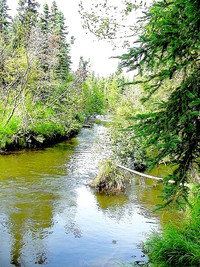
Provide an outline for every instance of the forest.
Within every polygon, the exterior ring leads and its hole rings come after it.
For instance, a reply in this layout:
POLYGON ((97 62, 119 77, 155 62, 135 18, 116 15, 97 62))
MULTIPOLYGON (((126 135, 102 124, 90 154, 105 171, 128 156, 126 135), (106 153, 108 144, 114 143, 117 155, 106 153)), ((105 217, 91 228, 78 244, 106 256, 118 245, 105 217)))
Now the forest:
POLYGON ((145 266, 167 267, 174 266, 200 266, 200 159, 200 4, 199 0, 160 0, 151 2, 126 0, 120 18, 118 12, 119 7, 102 0, 97 5, 95 0, 89 12, 84 6, 84 1, 79 2, 79 11, 84 28, 98 38, 114 42, 119 39, 123 41, 127 52, 117 57, 120 61, 115 73, 105 78, 96 76, 94 71, 89 68, 89 61, 81 57, 76 71, 71 70, 72 60, 70 50, 75 38, 69 34, 64 15, 54 0, 51 5, 45 4, 40 12, 37 0, 19 0, 17 12, 13 19, 9 14, 9 7, 6 0, 0 0, 0 151, 2 155, 24 149, 44 148, 75 136, 90 119, 102 114, 115 116, 115 125, 108 131, 111 144, 112 156, 104 163, 104 167, 97 179, 99 184, 117 189, 120 184, 124 190, 124 179, 116 163, 141 172, 150 172, 155 166, 164 165, 171 169, 170 174, 164 177, 162 194, 155 210, 170 209, 175 210, 184 216, 182 222, 172 223, 163 227, 162 231, 153 233, 144 244, 144 250, 148 257, 148 261, 145 266), (122 24, 136 17, 138 11, 140 15, 135 23, 126 27, 122 24), (131 80, 124 74, 124 70, 133 73, 131 80))

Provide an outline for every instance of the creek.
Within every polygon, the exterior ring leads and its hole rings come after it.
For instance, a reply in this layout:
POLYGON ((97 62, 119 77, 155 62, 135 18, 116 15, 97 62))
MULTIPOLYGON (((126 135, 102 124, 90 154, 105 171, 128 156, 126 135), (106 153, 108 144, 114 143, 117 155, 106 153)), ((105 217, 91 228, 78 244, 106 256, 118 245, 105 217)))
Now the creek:
POLYGON ((153 182, 136 177, 132 180, 132 184, 125 194, 111 196, 99 194, 91 189, 86 184, 98 174, 98 163, 105 157, 109 150, 106 143, 108 129, 105 124, 94 123, 92 128, 83 128, 76 137, 43 150, 36 150, 22 151, 0 156, 0 235, 1 239, 0 246, 0 267, 19 266, 30 267, 44 265, 50 267, 59 267, 63 266, 70 267, 87 266, 91 267, 110 266, 118 266, 135 262, 144 263, 149 261, 142 251, 141 245, 153 229, 158 229, 169 220, 172 215, 168 212, 153 213, 154 205, 160 201, 158 197, 161 193, 161 187, 153 187, 153 182))

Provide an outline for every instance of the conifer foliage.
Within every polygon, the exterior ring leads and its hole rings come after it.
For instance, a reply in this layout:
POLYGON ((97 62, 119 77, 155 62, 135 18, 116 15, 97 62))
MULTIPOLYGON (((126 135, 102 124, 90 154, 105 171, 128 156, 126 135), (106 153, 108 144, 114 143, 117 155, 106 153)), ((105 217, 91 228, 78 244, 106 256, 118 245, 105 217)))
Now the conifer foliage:
POLYGON ((9 30, 9 26, 11 18, 8 13, 9 7, 8 9, 7 0, 0 0, 0 33, 3 35, 7 35, 9 30))
POLYGON ((53 1, 51 9, 51 14, 50 18, 51 24, 51 30, 58 45, 59 49, 59 61, 56 69, 56 73, 64 80, 66 76, 66 72, 70 69, 71 59, 70 61, 69 50, 69 45, 66 41, 66 36, 68 35, 67 28, 65 24, 65 19, 63 14, 60 10, 59 12, 57 5, 55 1, 53 1))
POLYGON ((187 189, 186 184, 189 180, 191 170, 194 168, 199 169, 200 144, 200 57, 200 4, 199 0, 165 0, 154 3, 142 19, 145 24, 143 31, 128 53, 121 56, 122 64, 130 70, 137 70, 145 77, 145 85, 147 97, 144 101, 166 86, 166 82, 171 80, 170 84, 174 84, 169 89, 169 97, 160 101, 151 113, 145 114, 141 114, 136 117, 137 123, 133 127, 136 138, 144 138, 148 140, 147 147, 152 148, 156 151, 151 159, 151 165, 155 165, 165 158, 170 156, 170 161, 178 166, 172 177, 167 177, 164 193, 165 204, 178 202, 179 204, 184 197, 187 201, 187 189), (167 181, 173 178, 176 182, 168 186, 167 181))

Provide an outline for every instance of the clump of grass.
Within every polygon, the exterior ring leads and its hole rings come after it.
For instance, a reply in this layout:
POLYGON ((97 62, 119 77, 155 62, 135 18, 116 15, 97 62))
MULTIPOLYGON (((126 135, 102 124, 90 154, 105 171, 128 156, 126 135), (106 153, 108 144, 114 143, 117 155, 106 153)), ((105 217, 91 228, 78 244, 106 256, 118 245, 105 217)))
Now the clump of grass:
POLYGON ((17 132, 21 125, 20 120, 14 116, 11 119, 9 124, 5 126, 4 127, 4 122, 1 122, 0 125, 0 150, 6 148, 6 146, 10 145, 13 141, 13 137, 17 132))
POLYGON ((195 267, 200 266, 200 188, 198 185, 192 192, 190 198, 192 204, 192 208, 188 206, 186 213, 186 217, 182 224, 179 226, 170 225, 165 228, 162 233, 155 233, 150 237, 146 243, 146 247, 149 257, 150 262, 157 267, 195 267))
POLYGON ((115 164, 112 160, 108 159, 107 160, 103 162, 99 175, 90 183, 90 186, 94 188, 100 192, 111 193, 125 192, 126 190, 127 182, 129 181, 129 177, 122 172, 115 164))

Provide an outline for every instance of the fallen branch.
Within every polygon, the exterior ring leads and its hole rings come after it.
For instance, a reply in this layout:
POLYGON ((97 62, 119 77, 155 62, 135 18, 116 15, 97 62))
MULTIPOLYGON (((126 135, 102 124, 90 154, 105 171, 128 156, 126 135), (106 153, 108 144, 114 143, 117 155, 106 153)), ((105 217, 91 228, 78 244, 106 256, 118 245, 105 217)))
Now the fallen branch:
MULTIPOLYGON (((147 178, 158 181, 163 181, 164 179, 162 178, 153 176, 139 172, 128 168, 120 165, 118 164, 115 165, 120 168, 128 171, 135 174, 145 178, 147 178)), ((175 181, 173 180, 169 180, 168 183, 175 183, 175 181)))

